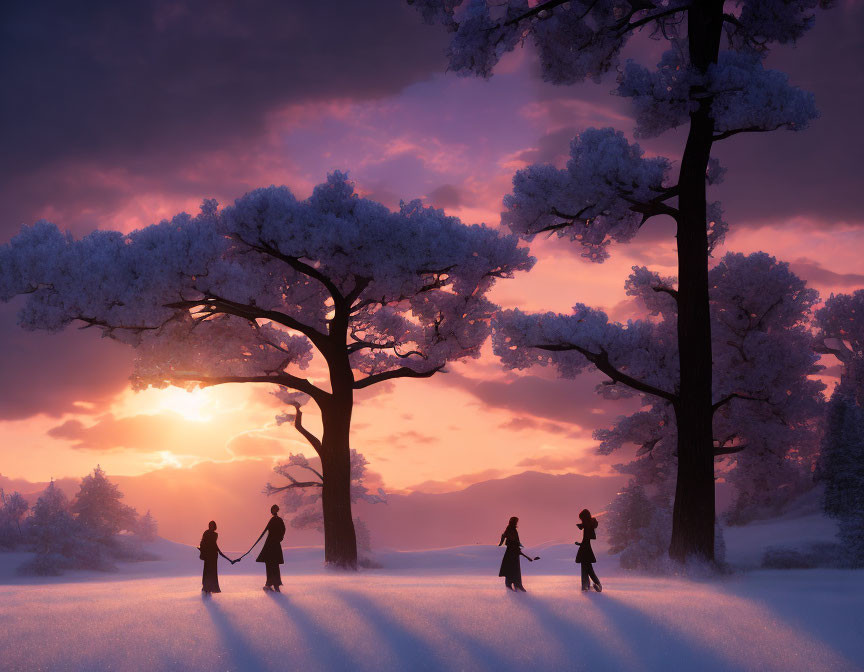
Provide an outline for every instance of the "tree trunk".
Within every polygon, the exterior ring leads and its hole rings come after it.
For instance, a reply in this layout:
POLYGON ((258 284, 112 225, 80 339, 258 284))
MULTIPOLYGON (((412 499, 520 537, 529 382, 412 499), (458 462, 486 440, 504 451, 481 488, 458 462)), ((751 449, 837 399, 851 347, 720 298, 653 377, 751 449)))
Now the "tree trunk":
MULTIPOLYGON (((678 465, 670 556, 682 562, 691 558, 713 561, 715 513, 712 415, 712 363, 710 313, 708 286, 708 249, 706 211, 706 174, 714 133, 714 122, 711 116, 711 100, 695 86, 690 96, 699 100, 699 108, 692 112, 688 138, 682 159, 679 180, 679 217, 677 239, 679 272, 678 303, 678 336, 680 371, 679 402, 675 410, 678 434, 678 465)), ((704 73, 717 58, 722 26, 723 4, 721 0, 695 2, 688 12, 688 35, 691 65, 704 73)))
POLYGON ((329 566, 353 570, 357 569, 357 546, 351 506, 350 489, 351 485, 350 462, 350 429, 353 400, 349 393, 347 402, 343 399, 331 404, 322 412, 323 430, 321 458, 323 479, 322 496, 322 505, 324 525, 325 564, 329 566))

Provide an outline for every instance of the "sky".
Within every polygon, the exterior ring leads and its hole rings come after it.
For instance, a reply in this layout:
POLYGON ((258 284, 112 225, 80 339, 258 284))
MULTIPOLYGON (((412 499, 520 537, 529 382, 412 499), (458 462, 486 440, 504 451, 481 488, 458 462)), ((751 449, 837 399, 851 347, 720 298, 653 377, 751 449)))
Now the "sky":
MULTIPOLYGON (((303 198, 334 169, 347 170, 360 193, 392 207, 417 197, 468 222, 498 226, 502 201, 515 171, 534 162, 564 163, 570 138, 586 126, 616 126, 632 137, 633 123, 626 101, 612 95, 614 74, 598 84, 557 87, 540 82, 535 58, 528 49, 506 56, 490 81, 446 73, 446 32, 422 24, 418 14, 399 0, 311 2, 253 1, 15 2, 7 4, 0 30, 0 70, 7 93, 0 99, 0 244, 25 225, 46 217, 77 236, 95 229, 134 230, 184 211, 195 212, 204 197, 226 205, 253 188, 283 183, 303 198)), ((131 351, 91 330, 68 329, 58 334, 25 332, 14 324, 18 302, 0 306, 0 475, 32 481, 82 476, 99 463, 111 475, 138 475, 164 468, 184 469, 208 461, 272 460, 309 449, 290 426, 274 424, 280 405, 262 386, 219 387, 188 393, 179 389, 130 391, 131 351)), ((782 260, 824 296, 864 287, 864 219, 858 203, 864 176, 860 115, 864 105, 863 3, 844 0, 817 16, 816 27, 796 46, 777 48, 767 63, 788 73, 793 83, 814 92, 822 116, 806 131, 737 136, 718 144, 715 154, 729 171, 711 196, 722 201, 731 231, 718 253, 766 251, 782 260)), ((357 395, 352 442, 369 460, 374 482, 394 492, 444 492, 528 470, 605 476, 627 455, 597 456, 590 433, 633 408, 599 400, 592 390, 603 377, 589 373, 574 381, 557 380, 550 371, 505 372, 488 349, 481 359, 453 365, 430 380, 400 380, 357 395)), ((607 263, 589 264, 563 240, 537 240, 530 248, 539 261, 530 273, 497 283, 490 297, 503 307, 567 312, 577 301, 602 308, 621 321, 634 314, 622 287, 632 265, 647 265, 665 275, 675 275, 674 232, 669 222, 650 221, 631 244, 615 246, 607 263)), ((642 144, 648 153, 680 158, 684 135, 678 130, 642 144)), ((640 37, 625 55, 653 64, 659 45, 640 37)))

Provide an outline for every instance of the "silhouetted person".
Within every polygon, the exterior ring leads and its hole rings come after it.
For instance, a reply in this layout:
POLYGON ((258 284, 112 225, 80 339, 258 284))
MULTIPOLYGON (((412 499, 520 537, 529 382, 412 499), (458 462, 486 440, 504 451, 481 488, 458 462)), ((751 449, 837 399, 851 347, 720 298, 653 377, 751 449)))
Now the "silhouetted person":
POLYGON ((537 557, 533 558, 523 553, 517 530, 518 517, 511 517, 498 545, 506 544, 506 549, 502 561, 498 577, 505 577, 505 585, 508 590, 527 592, 522 585, 520 556, 524 557, 533 562, 537 557))
POLYGON ((202 581, 202 591, 206 594, 217 593, 221 592, 218 580, 218 556, 220 555, 233 564, 235 563, 224 555, 217 545, 218 533, 216 532, 217 526, 215 521, 210 521, 208 525, 208 529, 203 533, 199 548, 200 552, 199 556, 204 562, 202 581))
POLYGON ((591 580, 595 591, 601 592, 602 586, 591 565, 597 561, 591 545, 591 540, 596 539, 596 530, 599 521, 592 517, 589 510, 583 509, 579 515, 581 521, 577 526, 583 533, 582 542, 576 541, 575 544, 580 546, 575 559, 581 566, 582 591, 589 591, 591 586, 591 580))
POLYGON ((271 518, 261 536, 267 533, 267 538, 256 562, 265 562, 266 574, 266 583, 263 590, 273 590, 280 593, 279 586, 283 585, 279 565, 284 563, 281 543, 284 538, 286 529, 284 522, 278 515, 279 507, 274 504, 271 508, 271 518))

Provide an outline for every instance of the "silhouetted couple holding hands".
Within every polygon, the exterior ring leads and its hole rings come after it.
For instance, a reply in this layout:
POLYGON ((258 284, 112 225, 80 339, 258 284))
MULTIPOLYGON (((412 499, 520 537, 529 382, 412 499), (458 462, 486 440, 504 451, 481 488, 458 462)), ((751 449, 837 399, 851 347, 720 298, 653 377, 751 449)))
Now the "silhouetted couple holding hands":
MULTIPOLYGON (((522 584, 520 557, 524 557, 530 561, 539 560, 539 556, 531 557, 522 552, 523 547, 520 541, 517 529, 519 518, 514 516, 510 518, 507 526, 502 534, 498 546, 506 544, 506 548, 499 572, 499 577, 504 577, 506 589, 514 591, 527 592, 522 584)), ((592 566, 596 559, 590 542, 596 538, 596 530, 599 521, 592 517, 589 510, 585 509, 580 512, 579 517, 581 522, 577 524, 577 528, 583 531, 582 541, 573 542, 579 547, 575 560, 581 567, 582 591, 590 590, 592 580, 594 591, 601 592, 602 586, 592 566)))
POLYGON ((210 521, 208 528, 203 534, 199 548, 200 552, 199 558, 204 561, 202 580, 202 592, 206 595, 221 592, 218 581, 218 573, 217 562, 220 555, 233 565, 238 562, 255 547, 260 540, 267 534, 264 545, 256 560, 265 564, 266 572, 266 582, 263 590, 279 592, 282 584, 281 574, 279 565, 284 564, 284 559, 281 546, 286 530, 284 522, 278 515, 279 506, 274 504, 271 508, 271 517, 265 529, 247 552, 233 560, 224 555, 217 545, 218 537, 216 521, 210 521))

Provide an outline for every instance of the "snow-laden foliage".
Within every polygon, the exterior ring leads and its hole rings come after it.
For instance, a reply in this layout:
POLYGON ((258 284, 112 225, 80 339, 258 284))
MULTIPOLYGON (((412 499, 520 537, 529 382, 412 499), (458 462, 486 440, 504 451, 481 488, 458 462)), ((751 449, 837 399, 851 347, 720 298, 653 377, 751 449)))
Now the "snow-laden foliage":
MULTIPOLYGON (((554 232, 582 246, 584 259, 600 263, 609 257, 608 248, 612 240, 622 243, 630 241, 648 217, 662 214, 673 215, 675 211, 664 202, 675 195, 669 181, 671 161, 664 157, 646 157, 638 144, 629 142, 622 132, 609 128, 599 129, 589 128, 572 140, 570 147, 570 158, 564 170, 548 164, 535 164, 514 174, 512 193, 505 196, 502 222, 513 232, 531 241, 539 233, 554 232)), ((711 203, 706 213, 712 249, 723 237, 727 227, 718 203, 711 203)), ((714 183, 721 181, 723 170, 713 162, 705 180, 714 183)))
POLYGON ((626 63, 618 80, 617 94, 632 99, 636 123, 635 136, 649 139, 688 122, 690 115, 698 106, 698 100, 693 98, 691 91, 695 87, 711 98, 711 110, 716 135, 744 132, 770 131, 782 128, 801 131, 818 116, 813 95, 789 84, 787 75, 775 70, 765 69, 758 55, 750 53, 722 52, 718 61, 705 74, 689 66, 685 47, 679 42, 675 48, 664 53, 655 70, 650 70, 631 60, 626 63))
MULTIPOLYGON (((736 497, 728 522, 740 523, 776 512, 809 486, 819 438, 818 425, 823 384, 808 377, 822 369, 811 349, 806 317, 819 296, 781 262, 762 252, 748 255, 728 253, 709 274, 714 359, 715 453, 726 460, 725 476, 735 487, 736 497)), ((603 455, 634 444, 638 447, 634 460, 617 468, 634 477, 634 484, 670 505, 676 470, 676 427, 674 407, 678 374, 675 280, 636 266, 626 284, 627 293, 641 302, 650 317, 622 324, 609 322, 604 312, 578 304, 571 315, 546 314, 528 315, 518 310, 503 311, 493 324, 493 347, 507 368, 522 369, 536 364, 554 366, 561 377, 570 378, 593 366, 610 377, 597 391, 606 398, 642 395, 643 408, 594 434, 603 455)))
MULTIPOLYGON (((543 79, 558 84, 570 84, 587 79, 598 81, 605 72, 617 65, 620 52, 633 30, 641 25, 642 7, 624 5, 614 0, 572 0, 568 2, 530 3, 526 0, 407 0, 417 7, 426 22, 443 24, 454 33, 448 52, 451 69, 464 76, 476 75, 488 78, 503 55, 527 41, 535 47, 540 59, 543 79)), ((673 7, 685 3, 671 3, 663 8, 666 16, 674 17, 673 7)))
MULTIPOLYGON (((641 29, 648 29, 654 37, 666 39, 678 45, 684 44, 684 17, 691 4, 677 0, 657 4, 623 3, 618 0, 581 0, 534 2, 525 0, 407 0, 417 8, 426 22, 441 24, 454 33, 448 52, 450 69, 463 76, 473 75, 488 78, 503 55, 524 44, 531 44, 539 56, 543 80, 558 84, 571 84, 589 79, 598 82, 605 73, 618 67, 620 53, 631 36, 641 29)), ((762 56, 772 43, 785 44, 799 39, 814 25, 816 8, 830 6, 828 0, 746 0, 726 8, 725 21, 731 49, 752 56, 762 56)))
POLYGON ((538 164, 517 172, 513 179, 513 192, 505 197, 502 220, 512 231, 529 239, 539 233, 554 231, 582 245, 585 257, 593 261, 603 261, 608 255, 606 248, 611 240, 627 242, 634 236, 644 217, 634 208, 634 204, 647 203, 665 191, 670 162, 663 157, 645 158, 639 145, 629 143, 622 133, 611 128, 599 129, 589 128, 575 138, 570 144, 570 159, 564 169, 538 164))
POLYGON ((325 335, 334 313, 333 292, 350 299, 349 350, 353 369, 368 374, 399 370, 409 373, 431 373, 452 358, 478 356, 493 306, 483 297, 496 278, 508 277, 516 270, 530 268, 532 261, 513 237, 503 236, 481 225, 467 226, 440 211, 409 202, 394 214, 378 203, 357 197, 345 174, 335 173, 305 201, 297 200, 286 187, 254 190, 220 212, 213 201, 205 201, 198 217, 181 214, 168 221, 127 234, 99 230, 77 241, 45 221, 27 228, 0 249, 0 301, 28 293, 19 321, 25 328, 59 330, 77 319, 103 330, 106 335, 138 346, 134 381, 137 386, 216 382, 228 378, 278 375, 289 367, 304 368, 310 360, 312 348, 325 335))
POLYGON ((828 8, 833 0, 741 0, 738 4, 740 11, 734 16, 729 17, 727 26, 730 37, 738 48, 764 51, 768 44, 774 42, 782 44, 793 43, 802 37, 815 23, 815 9, 820 8, 828 8))
POLYGON ((137 514, 134 509, 120 502, 123 496, 116 484, 110 482, 101 466, 97 466, 93 472, 82 479, 79 490, 71 504, 70 511, 77 516, 77 521, 88 530, 90 536, 103 543, 109 543, 115 535, 123 531, 135 531, 137 524, 137 514))
MULTIPOLYGON (((263 492, 269 496, 281 494, 284 511, 291 514, 290 525, 296 529, 314 529, 323 532, 324 520, 321 505, 321 492, 324 478, 318 460, 311 460, 302 454, 290 454, 288 460, 275 466, 273 470, 278 475, 287 480, 287 484, 274 485, 268 482, 263 492)), ((372 493, 364 483, 368 462, 362 454, 352 448, 350 457, 351 495, 351 502, 364 501, 370 503, 386 503, 386 494, 380 487, 377 493, 372 493)), ((368 552, 371 548, 371 536, 363 523, 365 531, 363 539, 358 533, 358 547, 368 552)), ((355 518, 355 531, 358 521, 362 523, 359 518, 355 518)))
POLYGON ((8 494, 0 487, 0 548, 13 548, 23 542, 22 522, 29 509, 29 505, 25 498, 17 491, 8 494))

